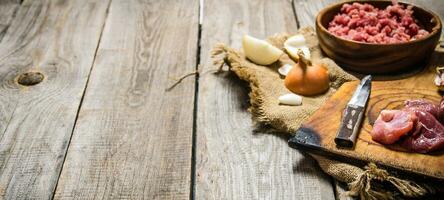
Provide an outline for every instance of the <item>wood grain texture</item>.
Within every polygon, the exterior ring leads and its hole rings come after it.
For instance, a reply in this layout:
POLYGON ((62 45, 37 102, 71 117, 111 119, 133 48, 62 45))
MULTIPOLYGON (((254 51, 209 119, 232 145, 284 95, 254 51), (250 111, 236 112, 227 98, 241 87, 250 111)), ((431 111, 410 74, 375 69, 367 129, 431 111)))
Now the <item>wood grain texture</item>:
POLYGON ((321 10, 329 5, 339 2, 341 1, 339 0, 315 0, 317 1, 309 0, 294 0, 293 3, 294 9, 296 13, 298 24, 301 27, 306 26, 310 26, 315 27, 315 23, 316 17, 320 10, 321 10))
POLYGON ((52 197, 64 158, 88 75, 93 62, 95 52, 104 20, 108 1, 80 0, 78 1, 24 1, 0 44, 0 195, 0 199, 48 199, 52 197), (16 77, 23 73, 36 71, 44 74, 44 80, 39 84, 28 87, 18 85, 16 77))
POLYGON ((165 89, 173 82, 169 78, 195 70, 198 35, 198 2, 185 0, 172 2, 166 1, 112 0, 109 13, 90 79, 72 138, 54 199, 188 199, 190 194, 193 114, 195 79, 187 79, 168 93, 165 89))
MULTIPOLYGON (((247 83, 239 81, 233 74, 227 72, 220 75, 216 75, 209 73, 202 74, 199 80, 199 91, 196 136, 197 141, 196 150, 196 174, 195 195, 196 199, 334 199, 333 190, 329 178, 324 175, 313 160, 309 157, 289 148, 287 144, 287 138, 267 133, 255 132, 250 113, 246 110, 249 105, 247 83)), ((297 28, 290 1, 269 1, 265 0, 245 1, 222 1, 213 0, 205 2, 203 12, 201 66, 203 72, 214 68, 210 58, 209 51, 216 42, 223 42, 235 48, 240 48, 242 34, 247 33, 260 38, 283 31, 294 32, 297 28)))
POLYGON ((17 11, 20 5, 20 1, 18 0, 0 0, 0 42, 9 27, 12 20, 14 18, 17 11))

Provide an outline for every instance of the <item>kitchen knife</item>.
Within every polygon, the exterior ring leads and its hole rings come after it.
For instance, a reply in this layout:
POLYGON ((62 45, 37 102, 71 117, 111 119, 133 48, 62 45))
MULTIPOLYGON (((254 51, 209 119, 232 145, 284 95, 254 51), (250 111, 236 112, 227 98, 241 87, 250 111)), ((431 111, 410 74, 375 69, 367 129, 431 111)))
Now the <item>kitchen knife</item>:
POLYGON ((345 108, 341 123, 336 137, 335 142, 338 147, 342 147, 353 148, 355 144, 360 128, 361 123, 363 118, 366 105, 368 101, 371 89, 371 74, 362 79, 360 83, 354 93, 351 99, 345 108))

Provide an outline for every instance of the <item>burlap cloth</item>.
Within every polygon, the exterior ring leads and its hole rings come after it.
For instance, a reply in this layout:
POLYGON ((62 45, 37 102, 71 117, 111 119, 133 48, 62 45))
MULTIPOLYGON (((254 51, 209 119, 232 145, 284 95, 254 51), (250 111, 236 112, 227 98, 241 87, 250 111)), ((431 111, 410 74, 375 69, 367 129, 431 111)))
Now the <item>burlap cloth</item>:
MULTIPOLYGON (((291 106, 279 105, 278 97, 284 94, 291 93, 285 88, 283 78, 278 74, 277 69, 283 63, 292 62, 284 56, 276 63, 270 66, 263 66, 257 65, 247 60, 241 51, 233 49, 221 43, 215 45, 212 51, 212 56, 215 64, 221 68, 225 65, 241 79, 247 81, 251 89, 250 95, 250 100, 251 106, 249 110, 252 114, 254 120, 270 126, 280 132, 284 132, 289 134, 293 133, 298 129, 302 122, 317 110, 326 100, 330 96, 345 82, 358 79, 344 71, 330 59, 323 56, 318 44, 318 40, 312 27, 306 27, 299 30, 298 33, 303 34, 312 53, 312 62, 322 62, 327 64, 331 82, 329 91, 324 94, 313 97, 303 97, 303 106, 291 106)), ((383 169, 378 168, 375 164, 371 163, 363 168, 349 164, 327 159, 321 156, 312 155, 317 161, 322 170, 338 181, 348 183, 350 191, 346 194, 353 196, 358 196, 362 199, 394 199, 398 194, 407 197, 420 197, 434 192, 435 191, 432 187, 425 184, 399 178, 392 175, 383 169), (387 183, 391 186, 376 187, 377 184, 383 184, 387 183)), ((268 41, 275 46, 282 49, 283 44, 290 34, 282 33, 268 37, 268 41)))

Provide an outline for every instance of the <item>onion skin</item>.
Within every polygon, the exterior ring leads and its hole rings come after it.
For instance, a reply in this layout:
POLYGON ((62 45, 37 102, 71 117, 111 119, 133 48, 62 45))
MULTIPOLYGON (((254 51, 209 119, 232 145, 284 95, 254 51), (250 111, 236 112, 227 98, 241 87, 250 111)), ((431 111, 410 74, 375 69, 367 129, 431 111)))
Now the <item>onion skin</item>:
POLYGON ((329 79, 328 70, 324 66, 324 64, 314 64, 312 65, 310 61, 304 59, 303 55, 299 57, 299 63, 295 64, 287 75, 284 82, 287 89, 296 94, 307 96, 312 96, 324 93, 329 89, 329 85, 330 81, 329 79))

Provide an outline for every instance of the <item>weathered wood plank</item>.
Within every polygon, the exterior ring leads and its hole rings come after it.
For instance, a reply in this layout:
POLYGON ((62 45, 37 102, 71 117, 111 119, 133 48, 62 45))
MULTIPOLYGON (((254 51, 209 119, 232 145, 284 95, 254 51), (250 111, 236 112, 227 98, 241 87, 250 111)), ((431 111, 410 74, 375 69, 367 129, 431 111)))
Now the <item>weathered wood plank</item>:
POLYGON ((66 158, 54 198, 102 199, 189 199, 190 193, 193 116, 195 80, 191 78, 184 81, 168 93, 165 89, 172 82, 169 77, 178 76, 194 70, 196 66, 198 31, 198 1, 179 0, 174 2, 168 1, 113 0, 110 9, 93 69, 66 158))
POLYGON ((18 0, 0 0, 0 41, 1 41, 8 28, 18 9, 20 5, 20 1, 18 0))
MULTIPOLYGON (((198 108, 196 137, 197 141, 196 150, 196 176, 195 193, 196 199, 334 199, 333 191, 329 178, 323 175, 312 159, 288 147, 287 138, 263 133, 254 133, 251 115, 247 112, 248 102, 248 88, 241 86, 247 84, 240 81, 233 75, 229 73, 218 76, 206 73, 199 78, 198 108)), ((296 23, 290 1, 269 1, 265 0, 245 1, 222 1, 213 0, 205 1, 201 43, 202 47, 201 55, 203 72, 213 68, 209 53, 212 46, 217 42, 224 42, 234 47, 241 48, 241 38, 243 33, 247 33, 257 37, 262 37, 282 31, 296 31, 296 23)))
POLYGON ((106 15, 107 1, 95 0, 63 1, 28 1, 23 2, 0 44, 0 199, 51 199, 58 179, 81 99, 93 61, 95 52, 106 15), (16 77, 30 71, 39 72, 44 75, 44 80, 39 84, 27 87, 18 85, 16 77))
POLYGON ((317 15, 320 10, 327 6, 340 1, 341 0, 319 0, 315 1, 305 0, 294 0, 293 2, 294 10, 296 13, 298 24, 301 27, 306 26, 310 26, 315 27, 315 20, 317 15))

